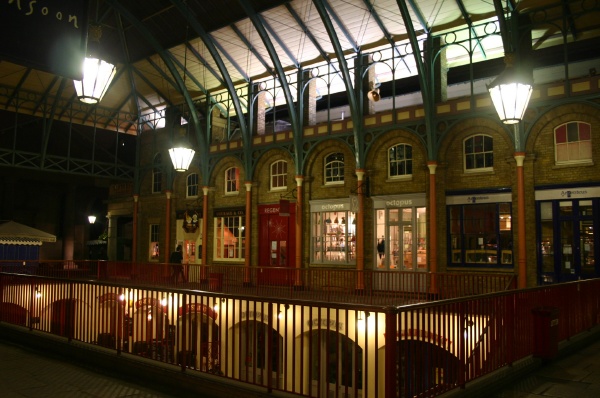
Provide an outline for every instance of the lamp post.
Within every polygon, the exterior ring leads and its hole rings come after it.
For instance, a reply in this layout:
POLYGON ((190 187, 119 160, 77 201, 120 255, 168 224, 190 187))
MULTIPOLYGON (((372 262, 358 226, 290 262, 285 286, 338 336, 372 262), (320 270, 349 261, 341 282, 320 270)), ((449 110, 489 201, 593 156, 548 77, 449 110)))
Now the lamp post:
POLYGON ((84 61, 83 68, 83 76, 82 80, 75 80, 74 83, 78 98, 82 102, 89 104, 95 104, 101 101, 116 73, 116 66, 99 58, 97 53, 99 45, 99 41, 102 34, 100 25, 91 25, 89 29, 88 54, 84 61))
POLYGON ((513 54, 506 54, 505 58, 506 68, 488 87, 494 106, 502 122, 514 125, 515 149, 514 157, 517 165, 517 209, 518 213, 517 224, 519 240, 518 251, 518 287, 524 289, 527 285, 526 250, 525 205, 524 166, 525 153, 521 147, 519 124, 522 120, 532 93, 533 81, 532 77, 513 67, 513 54))

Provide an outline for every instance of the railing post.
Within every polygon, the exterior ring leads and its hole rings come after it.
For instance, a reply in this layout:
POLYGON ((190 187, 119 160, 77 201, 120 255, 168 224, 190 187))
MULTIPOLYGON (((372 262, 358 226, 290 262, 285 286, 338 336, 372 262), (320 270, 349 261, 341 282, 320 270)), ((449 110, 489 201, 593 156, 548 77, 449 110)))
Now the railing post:
MULTIPOLYGON (((267 375, 267 389, 268 393, 272 393, 272 353, 273 349, 271 332, 273 332, 273 318, 274 314, 273 307, 275 304, 271 302, 268 307, 268 333, 265 337, 266 341, 267 365, 266 373, 267 375)), ((279 304, 276 305, 279 307, 279 304)), ((279 311, 276 312, 279 314, 279 311)))
POLYGON ((182 372, 186 372, 187 342, 187 294, 182 294, 182 306, 181 304, 182 312, 182 326, 181 337, 182 335, 181 342, 181 368, 182 372))
POLYGON ((398 331, 397 326, 398 312, 396 307, 388 307, 384 310, 385 314, 385 370, 384 374, 385 380, 385 398, 393 398, 398 396, 398 380, 399 376, 398 371, 399 368, 398 363, 399 358, 398 351, 398 331))
POLYGON ((74 283, 70 281, 68 285, 69 287, 69 293, 67 303, 68 303, 67 310, 66 319, 68 327, 68 340, 70 344, 74 336, 75 322, 74 315, 75 317, 75 306, 73 290, 74 288, 74 283))

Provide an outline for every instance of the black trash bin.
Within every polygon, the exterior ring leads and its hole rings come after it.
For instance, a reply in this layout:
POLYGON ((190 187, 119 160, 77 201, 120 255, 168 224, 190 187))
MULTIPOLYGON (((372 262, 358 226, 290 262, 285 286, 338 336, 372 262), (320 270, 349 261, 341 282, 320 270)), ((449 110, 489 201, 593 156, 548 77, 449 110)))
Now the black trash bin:
POLYGON ((546 360, 554 359, 558 353, 558 329, 559 319, 558 321, 559 312, 557 308, 553 307, 541 307, 533 309, 534 323, 534 356, 546 360))

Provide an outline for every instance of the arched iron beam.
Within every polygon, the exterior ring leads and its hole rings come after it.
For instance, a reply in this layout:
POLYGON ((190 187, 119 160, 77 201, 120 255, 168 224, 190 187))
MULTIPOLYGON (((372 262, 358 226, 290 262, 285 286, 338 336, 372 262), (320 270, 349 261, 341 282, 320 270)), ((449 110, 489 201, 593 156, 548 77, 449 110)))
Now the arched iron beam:
MULTIPOLYGON (((429 34, 431 33, 431 30, 427 23, 426 19, 424 18, 420 9, 414 0, 407 0, 410 5, 415 15, 419 22, 424 33, 429 34)), ((414 32, 414 27, 411 22, 411 28, 414 32)), ((407 16, 410 18, 410 15, 407 16)))
MULTIPOLYGON (((354 88, 348 65, 345 58, 343 49, 340 44, 336 31, 330 18, 326 7, 323 0, 312 0, 326 29, 331 42, 334 47, 336 55, 341 71, 346 90, 351 116, 353 123, 353 132, 355 144, 355 154, 356 168, 360 169, 364 167, 363 161, 364 153, 363 137, 361 133, 363 126, 363 117, 357 101, 357 93, 354 88)), ((357 87, 358 95, 362 95, 362 84, 357 87)), ((359 74, 359 71, 354 72, 359 74)))
POLYGON ((371 15, 382 32, 385 38, 388 42, 395 53, 399 56, 401 60, 404 64, 408 71, 410 71, 410 66, 406 62, 405 58, 401 56, 401 55, 396 46, 395 47, 395 42, 392 36, 387 29, 385 25, 379 16, 379 15, 369 0, 362 0, 371 15))
MULTIPOLYGON (((54 100, 49 114, 46 119, 47 121, 44 125, 43 141, 42 148, 42 155, 40 165, 43 169, 45 163, 45 159, 47 152, 47 147, 49 142, 52 124, 56 111, 58 105, 58 101, 54 100)), ((70 79, 62 78, 55 98, 61 98, 63 92, 65 88, 67 81, 71 81, 70 79)))
MULTIPOLYGON (((196 78, 187 68, 186 65, 181 64, 181 62, 170 52, 168 52, 176 66, 180 68, 185 76, 189 78, 200 90, 203 94, 207 95, 207 90, 196 78)), ((188 42, 186 42, 185 45, 188 49, 190 47, 188 42)))
POLYGON ((250 82, 250 78, 245 71, 228 52, 224 47, 213 38, 210 34, 206 33, 206 40, 209 40, 212 44, 213 47, 223 54, 243 78, 245 82, 250 82))
MULTIPOLYGON (((175 87, 179 88, 183 94, 186 103, 189 109, 195 109, 193 101, 188 92, 181 77, 167 52, 153 36, 148 31, 145 27, 131 12, 121 5, 118 0, 106 0, 109 4, 123 16, 133 25, 134 25, 146 40, 150 44, 163 60, 176 81, 177 85, 175 87)), ((202 129, 198 116, 196 112, 191 112, 192 117, 198 144, 201 154, 199 163, 203 176, 207 175, 208 165, 207 160, 208 156, 208 145, 204 136, 203 138, 202 129)))
POLYGON ((270 33, 273 38, 280 46, 296 68, 300 68, 300 62, 293 54, 285 43, 279 36, 277 33, 263 17, 259 14, 257 14, 258 19, 259 19, 266 30, 270 33))
MULTIPOLYGON (((115 111, 111 114, 108 121, 101 128, 106 129, 113 120, 118 117, 119 111, 121 109, 134 97, 134 94, 130 92, 122 102, 115 107, 115 111)), ((136 103, 137 114, 139 115, 140 114, 139 105, 136 103)), ((117 133, 118 131, 118 125, 117 127, 117 133)))
MULTIPOLYGON (((50 92, 55 85, 59 80, 60 79, 58 76, 54 76, 52 80, 44 92, 41 96, 39 100, 35 105, 34 109, 33 110, 33 114, 36 114, 39 110, 42 105, 42 104, 46 102, 50 95, 50 92)), ((61 97, 56 97, 59 98, 61 97)))
POLYGON ((328 19, 331 19, 336 22, 337 25, 343 34, 351 45, 354 52, 356 53, 360 52, 360 48, 358 44, 346 28, 342 21, 329 4, 327 0, 321 0, 317 1, 322 4, 320 5, 326 10, 329 15, 328 19))
POLYGON ((278 76, 278 80, 281 86, 289 112, 290 120, 294 136, 301 135, 302 133, 302 127, 300 119, 297 114, 294 104, 294 100, 288 83, 285 77, 285 73, 276 50, 265 28, 262 23, 263 21, 251 6, 245 0, 238 0, 238 4, 240 4, 246 14, 253 24, 266 48, 272 61, 278 76))
POLYGON ((314 46, 315 46, 323 60, 324 60, 332 67, 334 71, 342 77, 340 71, 336 68, 331 59, 327 53, 318 42, 315 37, 297 13, 287 2, 285 6, 288 11, 314 46))
MULTIPOLYGON (((406 4, 403 0, 396 0, 405 25, 414 56, 418 74, 418 78, 421 88, 421 93, 424 107, 427 136, 427 141, 428 155, 431 160, 435 157, 435 153, 433 125, 434 116, 433 91, 432 91, 434 75, 431 71, 433 61, 428 62, 429 69, 424 64, 412 20, 406 4)), ((431 35, 428 35, 427 45, 431 46, 431 35)))
MULTIPOLYGON (((159 89, 141 72, 136 68, 134 68, 134 70, 135 74, 139 77, 156 93, 166 102, 168 106, 172 106, 174 105, 170 100, 167 95, 166 95, 159 89)), ((154 105, 148 103, 146 99, 144 97, 144 102, 145 102, 153 109, 157 112, 159 111, 154 107, 154 105)))
POLYGON ((19 81, 13 92, 13 93, 9 98, 5 107, 5 109, 9 109, 8 108, 19 92, 25 81, 26 81, 32 70, 32 68, 27 68, 25 72, 19 81))
POLYGON ((267 71, 272 77, 276 74, 273 69, 252 45, 238 28, 235 24, 229 24, 230 27, 238 37, 246 46, 250 52, 254 55, 267 71))
MULTIPOLYGON (((170 86, 174 87, 177 91, 181 93, 181 88, 177 86, 177 83, 158 65, 150 58, 146 58, 147 62, 153 67, 170 86)), ((167 51, 169 50, 164 50, 165 54, 165 56, 169 58, 170 61, 171 59, 171 54, 167 51)))
POLYGON ((486 55, 486 52, 481 43, 481 41, 478 36, 476 31, 474 30, 472 21, 470 17, 470 15, 467 11, 465 6, 462 0, 456 0, 457 6, 458 6, 460 11, 463 18, 464 19, 473 35, 476 39, 477 44, 485 59, 486 55))
POLYGON ((198 60, 205 69, 208 70, 211 75, 219 82, 221 86, 225 86, 225 83, 223 79, 217 71, 212 68, 212 67, 206 60, 195 48, 190 45, 188 48, 191 52, 198 60))
MULTIPOLYGON (((132 70, 131 60, 128 48, 126 44, 126 40, 121 16, 117 13, 116 17, 118 33, 120 40, 123 53, 128 64, 126 68, 127 73, 129 80, 132 96, 132 100, 138 115, 141 114, 141 110, 137 96, 137 90, 134 77, 132 70)), ((118 110, 122 109, 120 106, 118 110)))
POLYGON ((297 13, 291 6, 289 3, 286 3, 285 6, 288 11, 293 18, 300 27, 302 31, 306 34, 307 37, 311 42, 317 49, 320 55, 326 62, 331 64, 331 59, 327 53, 322 47, 309 29, 304 22, 297 13))
MULTIPOLYGON (((171 0, 171 3, 175 5, 191 28, 197 33, 216 63, 225 83, 225 85, 231 97, 235 111, 238 116, 238 125, 242 134, 242 140, 244 148, 251 148, 251 139, 240 101, 231 77, 217 49, 217 44, 199 23, 191 11, 181 0, 171 0)), ((203 180, 207 186, 209 182, 208 167, 208 152, 203 155, 203 163, 207 169, 203 169, 203 180)), ((208 140, 209 135, 208 132, 203 139, 208 140)), ((205 142, 206 151, 208 151, 208 141, 205 142)), ((194 109, 193 104, 189 104, 190 109, 194 109)), ((196 116, 196 111, 192 113, 196 116)))

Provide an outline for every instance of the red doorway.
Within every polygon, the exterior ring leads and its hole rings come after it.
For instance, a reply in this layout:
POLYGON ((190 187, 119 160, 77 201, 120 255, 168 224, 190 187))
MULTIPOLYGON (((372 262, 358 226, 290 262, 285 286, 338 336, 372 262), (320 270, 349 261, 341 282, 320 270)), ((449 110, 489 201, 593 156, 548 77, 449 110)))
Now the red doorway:
POLYGON ((259 275, 259 282, 262 284, 287 284, 291 281, 289 270, 287 270, 295 267, 295 204, 290 204, 289 209, 289 216, 280 216, 280 204, 258 205, 259 221, 259 266, 264 267, 273 267, 273 270, 263 270, 259 275))

